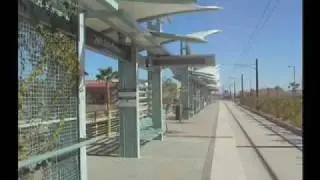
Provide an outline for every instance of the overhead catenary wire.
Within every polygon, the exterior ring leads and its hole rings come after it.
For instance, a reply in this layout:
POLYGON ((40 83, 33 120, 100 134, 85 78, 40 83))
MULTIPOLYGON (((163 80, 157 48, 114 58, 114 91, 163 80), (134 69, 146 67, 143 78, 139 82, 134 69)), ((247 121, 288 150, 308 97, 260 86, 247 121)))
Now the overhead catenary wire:
MULTIPOLYGON (((270 7, 270 10, 267 12, 270 12, 266 14, 265 17, 266 17, 262 23, 260 27, 257 31, 255 38, 256 38, 255 41, 258 38, 262 30, 268 22, 271 16, 275 10, 277 6, 275 3, 274 6, 270 7)), ((252 49, 249 49, 253 47, 253 45, 254 41, 253 40, 249 47, 247 52, 246 53, 250 50, 252 49)), ((276 2, 277 2, 281 0, 276 0, 276 2)))
MULTIPOLYGON (((233 64, 233 68, 231 73, 227 79, 226 85, 229 81, 236 69, 237 68, 236 63, 238 61, 246 54, 251 50, 253 41, 257 38, 261 31, 269 20, 272 14, 276 8, 276 4, 273 5, 275 6, 271 6, 273 1, 274 0, 269 0, 266 5, 258 21, 251 34, 250 35, 248 40, 244 47, 239 56, 240 57, 236 59, 233 64)), ((281 0, 276 0, 274 1, 278 2, 281 0)))

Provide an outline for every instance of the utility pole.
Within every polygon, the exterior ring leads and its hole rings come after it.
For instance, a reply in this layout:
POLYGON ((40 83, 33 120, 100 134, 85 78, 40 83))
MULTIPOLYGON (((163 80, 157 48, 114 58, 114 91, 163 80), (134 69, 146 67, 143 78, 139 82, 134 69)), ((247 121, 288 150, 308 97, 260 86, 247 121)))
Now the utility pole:
POLYGON ((295 95, 297 86, 296 84, 295 71, 295 66, 293 66, 293 81, 294 85, 292 93, 293 97, 295 95))
POLYGON ((231 99, 232 97, 232 95, 231 84, 229 86, 229 95, 231 99))
POLYGON ((236 95, 236 84, 235 79, 233 84, 234 90, 234 94, 233 92, 234 96, 232 97, 234 97, 234 101, 235 101, 236 95))
POLYGON ((243 74, 241 74, 241 96, 243 99, 244 95, 244 91, 243 78, 243 74))
POLYGON ((180 42, 180 54, 181 56, 185 54, 183 54, 184 50, 184 44, 182 40, 180 42))
POLYGON ((296 78, 295 74, 296 74, 295 66, 293 66, 293 76, 294 80, 293 78, 294 84, 296 84, 296 78))
POLYGON ((295 72, 296 74, 295 70, 295 66, 294 65, 292 66, 288 66, 288 67, 293 69, 293 83, 291 89, 292 87, 292 96, 294 96, 295 91, 297 87, 296 83, 295 72))
POLYGON ((224 86, 222 84, 222 96, 224 99, 226 95, 225 92, 224 86))
POLYGON ((259 75, 258 77, 259 73, 258 64, 258 59, 256 58, 255 66, 256 76, 256 109, 260 108, 259 107, 259 75))
POLYGON ((258 60, 257 58, 255 64, 256 78, 256 98, 260 97, 259 96, 259 73, 258 64, 258 60))

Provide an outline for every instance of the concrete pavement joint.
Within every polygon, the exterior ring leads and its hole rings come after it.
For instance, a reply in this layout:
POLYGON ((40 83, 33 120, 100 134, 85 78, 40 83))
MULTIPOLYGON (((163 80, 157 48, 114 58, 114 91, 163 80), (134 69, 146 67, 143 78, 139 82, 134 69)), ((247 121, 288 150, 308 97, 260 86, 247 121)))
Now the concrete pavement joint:
POLYGON ((243 132, 249 142, 255 151, 261 161, 268 172, 272 180, 277 180, 279 179, 275 173, 265 159, 262 155, 261 153, 256 146, 253 141, 248 134, 241 124, 240 122, 234 114, 230 108, 225 102, 224 104, 232 116, 235 121, 236 121, 240 128, 243 132))
POLYGON ((302 128, 298 128, 293 126, 293 125, 283 122, 280 121, 267 116, 268 115, 265 115, 253 109, 243 105, 239 104, 237 104, 241 107, 255 114, 263 117, 271 122, 272 122, 281 127, 299 136, 302 136, 303 131, 302 128))
MULTIPOLYGON (((205 163, 204 163, 202 175, 201 180, 211 180, 211 174, 212 164, 214 157, 214 148, 215 140, 216 138, 211 138, 210 143, 208 147, 208 151, 206 155, 205 163)), ((213 125, 212 131, 212 135, 213 137, 217 134, 216 133, 218 122, 219 108, 219 104, 218 102, 214 102, 217 104, 216 111, 215 115, 216 114, 213 125)))
MULTIPOLYGON (((243 110, 241 111, 243 112, 249 116, 256 121, 265 128, 271 131, 277 135, 278 136, 282 138, 282 139, 290 144, 301 151, 303 151, 303 148, 300 146, 299 146, 291 141, 289 140, 280 133, 275 130, 271 127, 270 127, 267 125, 263 123, 259 120, 256 118, 251 114, 243 110)), ((290 132, 294 132, 291 130, 293 129, 289 130, 290 132)), ((267 117, 266 119, 268 120, 267 117)), ((275 124, 277 125, 276 122, 275 124)), ((283 128, 286 129, 288 128, 283 128)), ((244 109, 246 109, 245 107, 244 109)))

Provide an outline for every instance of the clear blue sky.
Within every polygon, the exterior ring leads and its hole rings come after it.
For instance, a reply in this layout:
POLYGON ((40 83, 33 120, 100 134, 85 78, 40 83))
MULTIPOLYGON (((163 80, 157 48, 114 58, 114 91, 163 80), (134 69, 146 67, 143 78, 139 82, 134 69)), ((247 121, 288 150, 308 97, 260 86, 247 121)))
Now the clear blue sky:
MULTIPOLYGON (((272 0, 269 12, 275 5, 276 7, 269 19, 259 33, 257 37, 252 40, 252 47, 245 55, 239 58, 261 16, 264 9, 269 0, 199 0, 198 5, 215 5, 225 8, 221 11, 215 12, 197 13, 174 16, 172 20, 172 24, 164 24, 164 32, 186 34, 199 31, 213 29, 219 29, 224 31, 208 38, 209 43, 205 44, 192 44, 192 53, 216 54, 217 63, 221 65, 221 79, 222 85, 229 85, 231 81, 227 81, 228 77, 232 76, 237 78, 238 83, 242 72, 246 78, 245 83, 246 90, 249 86, 250 80, 252 88, 255 86, 254 71, 247 68, 236 68, 234 72, 232 64, 237 63, 243 63, 247 64, 254 63, 255 58, 259 58, 260 70, 260 87, 272 87, 279 85, 284 88, 287 88, 288 84, 293 78, 293 72, 289 70, 288 65, 296 65, 296 81, 301 84, 302 74, 302 1, 298 0, 272 0)), ((117 70, 117 61, 89 51, 86 52, 86 70, 89 74, 89 79, 94 79, 98 68, 102 68, 110 66, 117 70)), ((175 54, 179 53, 179 43, 173 43, 165 47, 171 52, 175 54)), ((168 77, 172 75, 169 70, 165 70, 164 74, 168 77)), ((146 72, 141 71, 141 78, 146 79, 146 72)), ((237 90, 241 87, 237 83, 237 90)))

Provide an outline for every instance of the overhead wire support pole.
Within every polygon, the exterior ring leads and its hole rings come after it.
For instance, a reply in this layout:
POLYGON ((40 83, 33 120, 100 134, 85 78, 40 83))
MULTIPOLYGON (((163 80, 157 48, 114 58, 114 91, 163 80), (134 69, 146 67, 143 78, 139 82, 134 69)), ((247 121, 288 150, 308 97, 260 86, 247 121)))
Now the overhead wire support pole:
POLYGON ((241 96, 243 99, 244 95, 244 85, 243 82, 244 84, 243 79, 243 74, 241 74, 241 96))
POLYGON ((232 98, 232 92, 231 87, 232 85, 230 83, 229 88, 229 94, 231 100, 232 98))
POLYGON ((255 64, 256 79, 256 98, 260 97, 259 96, 259 74, 258 63, 258 59, 256 59, 255 64))
POLYGON ((259 73, 258 64, 258 60, 256 57, 255 65, 256 79, 256 109, 260 108, 258 107, 259 105, 258 106, 259 102, 259 73))
MULTIPOLYGON (((79 114, 78 113, 79 119, 78 125, 79 127, 79 138, 81 139, 85 139, 87 138, 86 133, 86 91, 85 80, 85 76, 84 72, 81 72, 78 89, 79 91, 79 104, 78 108, 79 114)), ((78 30, 79 32, 78 49, 78 53, 79 63, 81 67, 81 69, 84 69, 85 65, 85 41, 86 43, 85 34, 85 23, 86 19, 84 11, 79 14, 78 20, 79 24, 78 30)), ((81 146, 79 152, 80 156, 79 161, 80 159, 80 180, 87 180, 88 178, 87 165, 87 152, 86 147, 81 146)))
POLYGON ((296 72, 295 67, 294 65, 289 65, 288 68, 292 68, 293 72, 293 82, 289 84, 291 85, 288 87, 291 87, 292 92, 292 96, 294 96, 296 88, 297 88, 296 79, 296 74, 295 76, 296 72))
POLYGON ((236 98, 236 81, 234 79, 233 86, 233 92, 234 102, 236 98))
MULTIPOLYGON (((258 58, 256 58, 254 66, 256 67, 252 67, 252 65, 250 64, 235 64, 235 66, 241 66, 248 67, 255 70, 256 87, 255 90, 256 102, 256 106, 257 104, 258 106, 259 90, 259 69, 258 58)), ((257 106, 255 107, 258 108, 257 106)))

